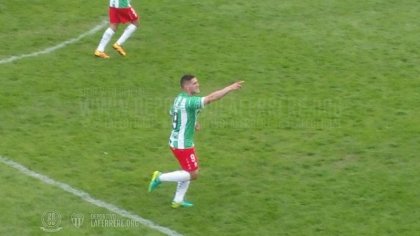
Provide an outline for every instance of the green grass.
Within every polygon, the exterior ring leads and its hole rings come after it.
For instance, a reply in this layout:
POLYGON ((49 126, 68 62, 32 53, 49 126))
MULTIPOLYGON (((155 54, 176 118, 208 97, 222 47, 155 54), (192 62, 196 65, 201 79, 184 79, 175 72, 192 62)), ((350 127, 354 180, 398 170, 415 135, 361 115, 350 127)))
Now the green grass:
MULTIPOLYGON (((94 197, 116 205, 186 235, 417 235, 420 205, 419 170, 420 134, 420 78, 418 15, 420 3, 414 0, 322 1, 237 1, 164 1, 132 1, 142 20, 141 27, 125 45, 129 56, 122 58, 108 47, 111 60, 97 60, 92 54, 101 36, 101 32, 52 53, 0 65, 0 153, 38 172, 87 192, 94 197), (155 170, 170 171, 179 168, 167 146, 171 123, 167 114, 172 99, 178 92, 178 79, 185 73, 197 74, 204 95, 237 79, 246 80, 243 89, 206 108, 200 118, 203 128, 196 136, 196 144, 201 166, 201 177, 191 185, 187 197, 196 204, 193 209, 172 210, 169 205, 176 185, 166 184, 152 194, 146 192, 150 173, 155 170)), ((7 22, 2 27, 0 59, 42 50, 86 32, 106 18, 106 2, 84 1, 27 1, 0 2, 0 22, 7 22)), ((124 229, 91 227, 87 223, 80 230, 72 226, 69 217, 72 213, 109 213, 61 190, 25 176, 0 163, 0 222, 0 235, 43 235, 41 217, 46 210, 55 209, 63 214, 62 235, 161 235, 144 227, 124 229)))

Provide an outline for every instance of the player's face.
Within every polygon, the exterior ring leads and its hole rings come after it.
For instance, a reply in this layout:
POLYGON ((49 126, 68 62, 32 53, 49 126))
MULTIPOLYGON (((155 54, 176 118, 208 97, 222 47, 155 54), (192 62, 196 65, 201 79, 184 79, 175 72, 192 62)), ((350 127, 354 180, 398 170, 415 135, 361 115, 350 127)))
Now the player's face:
POLYGON ((190 81, 189 86, 189 90, 191 94, 196 94, 200 92, 198 79, 196 78, 194 78, 190 81))

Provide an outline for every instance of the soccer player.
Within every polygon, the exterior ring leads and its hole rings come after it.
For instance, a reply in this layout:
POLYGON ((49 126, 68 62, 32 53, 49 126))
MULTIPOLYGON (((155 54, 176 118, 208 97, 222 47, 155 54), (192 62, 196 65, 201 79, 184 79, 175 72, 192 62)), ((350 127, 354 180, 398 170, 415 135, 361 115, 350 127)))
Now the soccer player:
POLYGON ((232 91, 240 89, 243 81, 236 82, 222 89, 215 91, 204 97, 194 96, 200 92, 198 79, 193 75, 184 75, 180 81, 182 91, 175 99, 171 108, 170 113, 172 117, 172 131, 169 140, 169 145, 172 152, 177 159, 182 169, 168 173, 164 173, 157 171, 153 172, 148 191, 150 192, 157 188, 163 182, 177 182, 177 189, 172 204, 172 208, 189 207, 193 206, 192 202, 185 201, 184 197, 188 189, 191 180, 197 179, 199 167, 198 159, 195 153, 193 138, 195 131, 199 129, 197 118, 199 111, 206 105, 220 99, 232 91))
POLYGON ((105 48, 118 28, 119 24, 130 23, 125 29, 123 33, 118 40, 114 43, 112 47, 122 56, 126 56, 126 53, 122 46, 122 44, 135 32, 139 25, 139 17, 134 9, 129 2, 132 0, 109 0, 109 28, 106 29, 94 54, 97 57, 106 59, 110 57, 109 55, 105 53, 105 48))

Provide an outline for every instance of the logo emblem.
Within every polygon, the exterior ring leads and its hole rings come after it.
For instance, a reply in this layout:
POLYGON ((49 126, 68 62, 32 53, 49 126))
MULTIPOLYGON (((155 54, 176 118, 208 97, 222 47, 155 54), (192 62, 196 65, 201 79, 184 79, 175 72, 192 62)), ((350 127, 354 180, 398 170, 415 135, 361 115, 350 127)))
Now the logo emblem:
POLYGON ((43 227, 41 227, 42 230, 46 232, 57 232, 61 230, 62 228, 61 226, 60 228, 61 220, 61 216, 58 212, 54 210, 49 210, 51 211, 44 212, 44 214, 42 216, 42 223, 43 227))
POLYGON ((84 219, 84 215, 80 213, 73 213, 71 216, 71 221, 72 223, 76 228, 80 228, 82 226, 84 219))

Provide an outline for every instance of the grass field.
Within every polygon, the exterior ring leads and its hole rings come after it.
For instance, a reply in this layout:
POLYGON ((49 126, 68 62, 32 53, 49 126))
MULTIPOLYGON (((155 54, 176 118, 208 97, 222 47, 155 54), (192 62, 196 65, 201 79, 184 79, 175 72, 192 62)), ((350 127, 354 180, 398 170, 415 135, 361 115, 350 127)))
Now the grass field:
MULTIPOLYGON (((133 0, 133 4, 142 17, 141 28, 124 45, 129 56, 122 58, 108 47, 110 60, 94 59, 93 54, 104 29, 50 53, 0 64, 0 154, 37 172, 86 192, 93 197, 115 205, 184 235, 415 235, 420 231, 420 108, 420 34, 418 21, 420 9, 419 0, 309 0, 291 1, 262 0, 142 1, 133 0), (246 80, 243 89, 204 109, 200 117, 202 128, 195 140, 201 167, 199 180, 191 184, 187 197, 196 204, 193 208, 176 210, 169 208, 176 185, 166 184, 151 194, 146 192, 150 175, 154 170, 169 171, 177 169, 178 165, 167 146, 171 123, 168 110, 178 90, 178 80, 185 72, 198 75, 203 95, 239 79, 246 80)), ((163 235, 157 231, 141 225, 136 227, 95 227, 91 225, 91 214, 114 214, 66 192, 27 176, 0 162, 0 235, 44 235, 42 219, 44 213, 53 210, 62 214, 61 230, 50 235, 163 235), (86 222, 79 228, 74 227, 70 219, 73 213, 83 214, 86 222)), ((40 51, 81 35, 107 19, 107 1, 15 0, 0 2, 1 41, 0 60, 40 51)), ((123 31, 121 27, 113 40, 123 31)))

